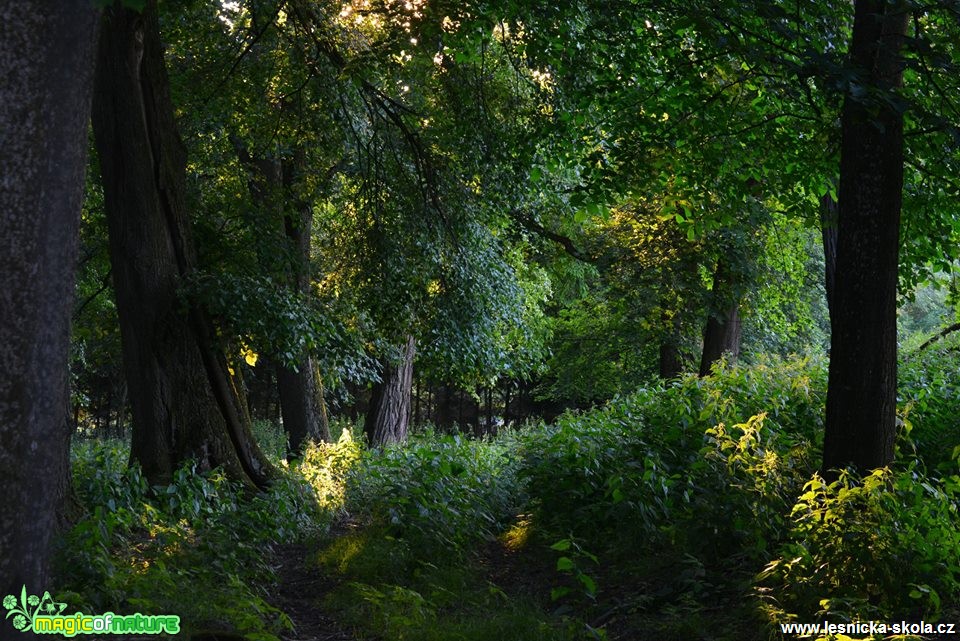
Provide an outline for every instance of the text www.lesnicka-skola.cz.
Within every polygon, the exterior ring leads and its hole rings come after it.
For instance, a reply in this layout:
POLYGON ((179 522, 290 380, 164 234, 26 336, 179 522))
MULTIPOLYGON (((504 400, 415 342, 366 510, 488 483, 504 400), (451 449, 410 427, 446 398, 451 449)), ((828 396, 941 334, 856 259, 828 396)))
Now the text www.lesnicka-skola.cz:
POLYGON ((905 621, 894 623, 869 621, 865 622, 839 623, 824 622, 820 623, 780 623, 781 633, 803 636, 810 636, 820 634, 856 634, 861 635, 884 634, 911 634, 915 635, 932 634, 956 634, 957 626, 953 623, 930 623, 922 621, 918 623, 909 623, 905 621))

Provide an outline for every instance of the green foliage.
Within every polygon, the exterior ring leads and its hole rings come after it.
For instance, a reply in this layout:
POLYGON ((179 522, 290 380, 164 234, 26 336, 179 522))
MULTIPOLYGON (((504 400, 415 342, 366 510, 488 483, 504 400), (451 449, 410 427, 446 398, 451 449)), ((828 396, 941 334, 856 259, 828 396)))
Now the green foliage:
POLYGON ((945 339, 922 351, 907 354, 899 369, 900 397, 909 409, 909 419, 912 426, 910 433, 910 446, 899 453, 905 457, 915 454, 924 464, 927 470, 945 476, 957 473, 957 449, 960 445, 960 425, 957 420, 960 409, 960 355, 957 350, 957 341, 955 336, 945 339))
POLYGON ((816 475, 808 482, 792 510, 790 531, 777 556, 757 577, 765 612, 772 622, 830 620, 838 622, 862 620, 890 620, 918 612, 935 619, 944 601, 956 599, 960 592, 960 521, 956 507, 960 494, 960 477, 939 483, 910 468, 897 474, 882 468, 860 480, 845 472, 835 481, 828 484, 816 475))
POLYGON ((91 511, 70 533, 63 547, 64 600, 93 610, 177 612, 189 626, 218 626, 263 639, 275 639, 288 623, 255 586, 272 580, 264 551, 271 544, 325 531, 334 519, 345 519, 318 554, 319 569, 341 579, 325 601, 339 620, 363 632, 393 639, 502 639, 560 641, 630 635, 641 629, 662 639, 688 639, 720 620, 730 622, 729 639, 758 638, 757 613, 764 622, 934 617, 960 597, 960 483, 950 421, 955 353, 945 348, 933 359, 906 363, 902 393, 913 405, 902 415, 896 468, 859 479, 845 473, 832 484, 815 475, 827 373, 822 362, 808 359, 771 359, 751 366, 719 364, 712 376, 657 383, 589 412, 564 414, 554 425, 532 425, 485 440, 423 432, 406 445, 368 451, 344 428, 337 443, 310 444, 265 496, 246 497, 220 474, 182 467, 169 487, 149 488, 136 468, 124 468, 128 452, 116 446, 79 442, 75 455, 78 495, 91 511), (501 545, 523 557, 520 570, 531 577, 517 593, 491 560, 501 545), (938 449, 938 464, 929 476, 915 453, 938 449), (616 612, 607 625, 600 612, 616 612))
MULTIPOLYGON (((820 426, 826 372, 822 365, 805 360, 774 361, 752 367, 731 367, 705 379, 693 377, 645 388, 595 411, 563 416, 554 424, 522 436, 524 464, 520 471, 537 508, 541 525, 562 535, 570 526, 574 535, 595 541, 616 529, 621 537, 642 539, 652 546, 671 541, 699 545, 740 540, 750 529, 762 501, 782 502, 814 463, 811 448, 820 426), (719 531, 727 532, 731 538, 714 535, 719 531), (702 532, 715 533, 704 539, 702 532)), ((753 544, 762 547, 763 533, 756 533, 753 544)), ((756 526, 770 529, 774 522, 756 526)))
POLYGON ((181 296, 196 298, 227 329, 253 349, 272 356, 276 361, 295 368, 306 354, 315 356, 330 385, 336 385, 346 381, 358 381, 370 376, 374 366, 361 343, 364 321, 347 324, 340 319, 357 315, 337 300, 323 300, 293 292, 270 277, 245 277, 222 273, 216 275, 197 273, 181 290, 181 296))
MULTIPOLYGON (((382 571, 369 571, 395 562, 396 551, 387 539, 378 544, 372 539, 381 533, 374 530, 359 550, 351 550, 353 562, 342 571, 348 580, 328 597, 327 605, 335 610, 342 621, 363 631, 390 639, 425 641, 485 641, 492 639, 511 641, 586 641, 606 638, 585 625, 564 617, 552 616, 526 595, 509 596, 497 586, 484 580, 475 565, 455 565, 427 560, 428 552, 405 552, 407 575, 385 582, 382 571)), ((332 563, 337 557, 328 551, 322 555, 322 563, 332 563)))
POLYGON ((343 428, 336 443, 312 442, 307 444, 297 465, 297 471, 313 490, 320 507, 327 512, 333 514, 344 507, 348 475, 358 463, 363 453, 360 442, 353 440, 351 430, 343 428))
POLYGON ((217 471, 202 473, 189 461, 175 473, 173 483, 164 487, 148 487, 137 467, 126 467, 127 451, 113 442, 84 443, 74 451, 75 486, 82 503, 89 511, 62 540, 59 570, 66 590, 61 599, 94 611, 178 613, 188 629, 212 626, 235 630, 251 639, 276 640, 281 632, 291 626, 288 618, 267 602, 255 585, 270 580, 272 571, 263 552, 273 543, 293 540, 325 523, 312 492, 306 491, 303 478, 290 472, 277 480, 267 494, 249 497, 217 471))
MULTIPOLYGON (((598 557, 584 549, 575 539, 567 538, 558 541, 551 545, 551 549, 561 554, 556 562, 556 570, 573 578, 573 582, 579 592, 590 599, 594 599, 597 592, 597 585, 595 580, 588 571, 589 567, 598 563, 598 557)), ((557 600, 571 593, 572 589, 566 586, 560 586, 551 590, 551 600, 557 600)))
POLYGON ((743 356, 747 358, 761 357, 765 354, 823 353, 829 345, 830 326, 824 286, 824 258, 818 231, 781 215, 775 215, 764 237, 764 246, 757 257, 760 274, 757 285, 746 294, 743 335, 743 356))
MULTIPOLYGON (((577 620, 550 614, 531 594, 509 595, 485 576, 486 567, 477 557, 507 525, 526 495, 516 475, 516 439, 508 433, 494 440, 474 441, 459 435, 441 436, 427 431, 404 446, 364 452, 359 465, 348 474, 346 508, 364 527, 338 536, 323 547, 318 558, 321 567, 341 577, 343 583, 328 596, 327 603, 345 623, 384 638, 435 641, 454 639, 485 641, 492 638, 520 641, 568 641, 605 638, 577 620)), ((586 589, 592 579, 585 572, 580 583, 586 589)))
POLYGON ((517 493, 516 466, 508 438, 490 442, 470 440, 460 435, 441 436, 429 433, 417 436, 403 447, 391 447, 368 453, 347 483, 347 507, 350 512, 367 517, 392 536, 403 539, 413 545, 444 548, 450 553, 464 552, 471 546, 493 538, 513 514, 523 497, 517 493))

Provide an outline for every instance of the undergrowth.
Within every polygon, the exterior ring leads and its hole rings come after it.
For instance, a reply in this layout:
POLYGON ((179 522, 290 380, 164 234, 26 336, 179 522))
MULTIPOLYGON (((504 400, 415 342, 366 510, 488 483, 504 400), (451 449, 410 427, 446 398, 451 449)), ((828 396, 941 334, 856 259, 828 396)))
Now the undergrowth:
POLYGON ((94 610, 176 612, 193 626, 223 626, 253 639, 275 639, 290 622, 267 603, 271 572, 264 559, 272 545, 314 533, 323 541, 310 567, 337 579, 324 604, 361 637, 426 641, 499 639, 520 641, 594 639, 666 640, 781 638, 779 623, 895 619, 932 621, 955 610, 960 594, 960 539, 957 404, 954 354, 937 353, 932 366, 950 372, 929 372, 917 361, 904 365, 896 464, 862 478, 843 471, 832 484, 818 477, 826 380, 825 363, 799 359, 718 368, 710 378, 689 377, 648 387, 589 412, 565 414, 552 425, 532 425, 485 440, 427 432, 402 445, 370 450, 345 435, 335 444, 312 445, 267 495, 249 499, 218 473, 202 475, 188 465, 168 488, 149 488, 121 448, 109 445, 78 447, 75 464, 78 491, 90 512, 64 542, 65 576, 74 593, 62 599, 94 610))
POLYGON ((127 446, 111 441, 81 441, 73 449, 74 487, 87 513, 62 540, 59 567, 63 586, 59 600, 86 611, 178 614, 186 631, 209 628, 236 632, 253 641, 273 641, 291 624, 286 615, 271 605, 264 588, 276 578, 268 564, 269 554, 275 544, 291 542, 325 529, 335 515, 338 492, 342 498, 342 478, 360 450, 346 435, 339 443, 309 446, 300 465, 292 469, 283 468, 268 492, 251 497, 217 470, 201 474, 191 462, 178 469, 170 486, 150 487, 137 466, 127 466, 127 446))

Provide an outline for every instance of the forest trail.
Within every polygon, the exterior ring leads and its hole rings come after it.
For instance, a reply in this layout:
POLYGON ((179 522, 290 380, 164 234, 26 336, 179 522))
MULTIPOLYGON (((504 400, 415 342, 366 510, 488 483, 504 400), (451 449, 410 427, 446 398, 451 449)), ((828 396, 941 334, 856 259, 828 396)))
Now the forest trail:
POLYGON ((322 600, 335 585, 319 568, 311 567, 308 561, 313 549, 309 544, 294 543, 278 546, 274 552, 278 579, 278 583, 273 587, 270 602, 289 616, 295 628, 280 635, 283 641, 355 641, 358 637, 343 628, 324 611, 322 600))

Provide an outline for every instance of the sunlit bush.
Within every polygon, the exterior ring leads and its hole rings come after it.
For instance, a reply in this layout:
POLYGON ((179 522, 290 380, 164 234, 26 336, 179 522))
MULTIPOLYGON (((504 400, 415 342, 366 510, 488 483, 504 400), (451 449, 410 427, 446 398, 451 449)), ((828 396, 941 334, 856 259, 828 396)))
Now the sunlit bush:
POLYGON ((862 480, 846 472, 830 484, 815 475, 806 485, 790 515, 789 533, 774 558, 757 577, 765 614, 771 622, 835 620, 835 622, 890 619, 920 614, 929 618, 939 612, 942 601, 960 596, 960 551, 959 478, 940 483, 910 469, 897 473, 880 468, 862 480))

